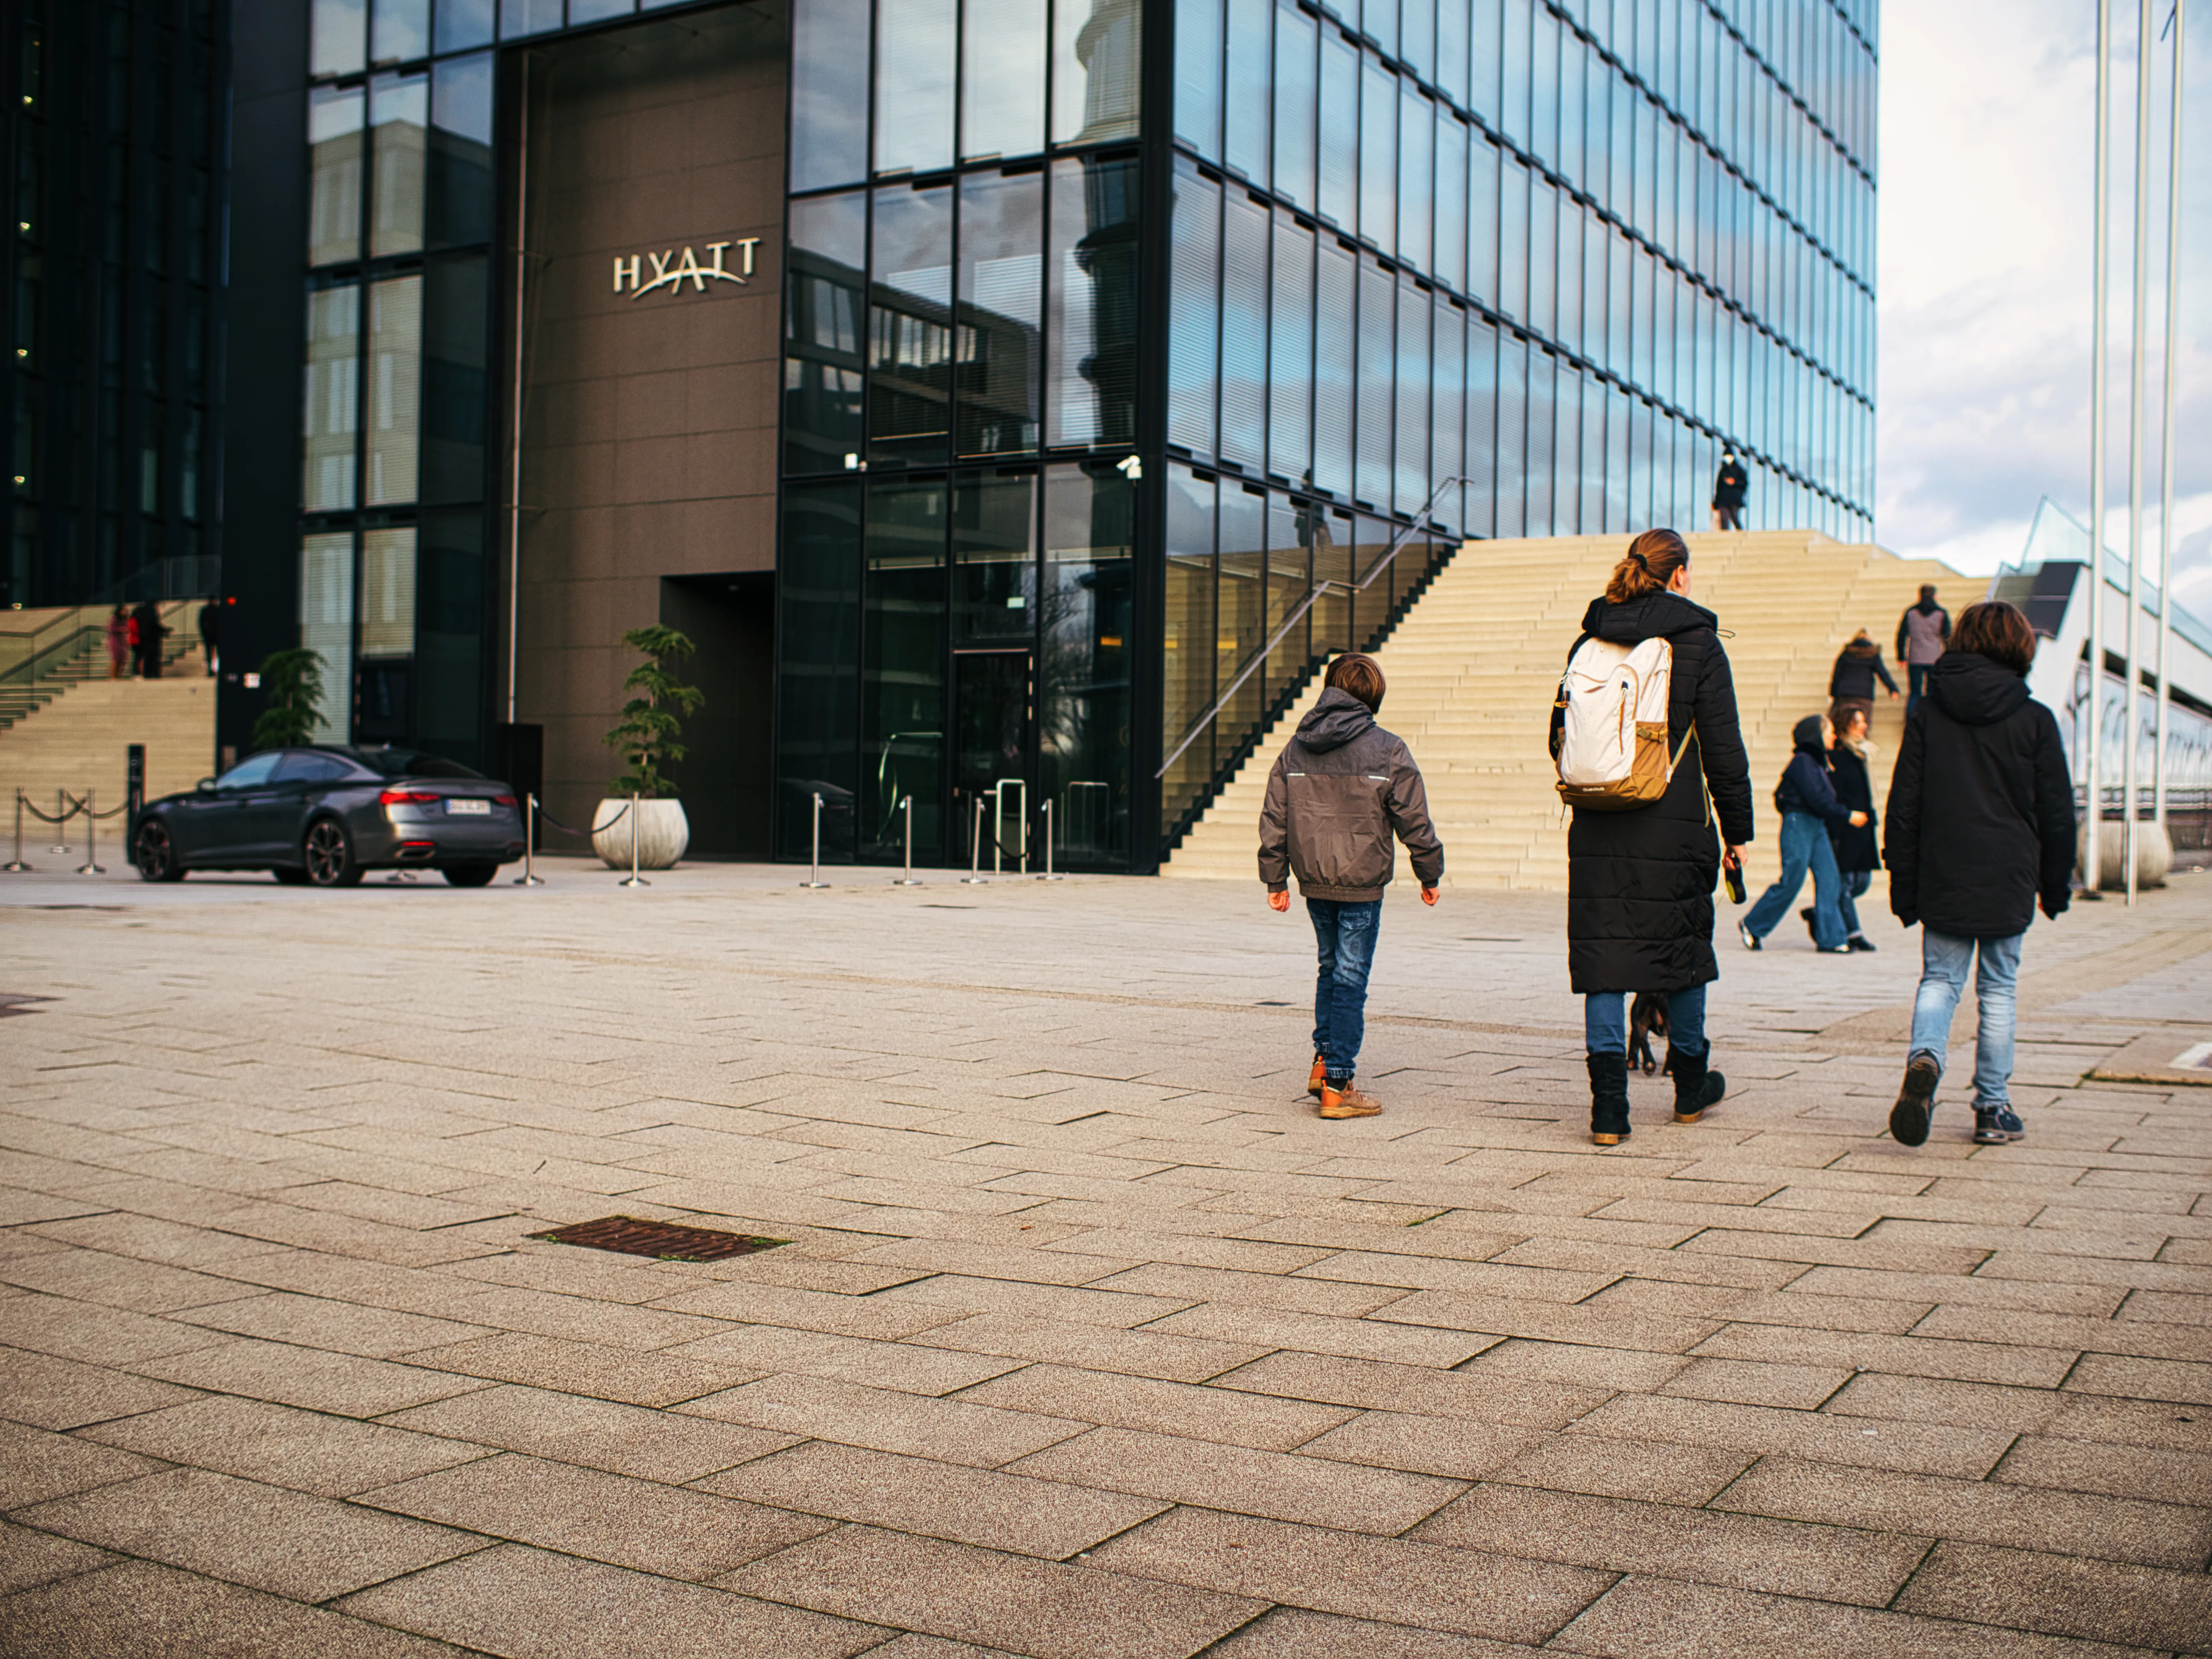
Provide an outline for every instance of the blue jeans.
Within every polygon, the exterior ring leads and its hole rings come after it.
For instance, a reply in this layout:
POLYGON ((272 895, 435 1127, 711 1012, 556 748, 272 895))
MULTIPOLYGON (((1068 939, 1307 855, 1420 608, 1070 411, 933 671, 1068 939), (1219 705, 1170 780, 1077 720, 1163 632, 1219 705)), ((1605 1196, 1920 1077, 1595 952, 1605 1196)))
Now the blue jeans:
POLYGON ((1952 1019, 1965 986, 1968 969, 1978 959, 1976 974, 1978 1018, 1973 1081, 1976 1106, 2008 1104, 2008 1081, 2014 1061, 2017 975, 2024 934, 1980 940, 1943 934, 1923 925, 1923 970, 1914 1003, 1910 1052, 1929 1054, 1942 1069, 1952 1019))
POLYGON ((1304 901, 1316 932, 1318 948, 1318 971, 1316 998, 1314 1048, 1324 1060, 1327 1078, 1334 1085, 1352 1079, 1364 1037, 1364 1012, 1368 980, 1379 931, 1382 900, 1351 902, 1309 898, 1304 901))
POLYGON ((1845 933, 1837 904, 1839 880, 1832 848, 1823 820, 1812 814, 1791 811, 1783 817, 1780 835, 1782 867, 1780 879, 1767 889, 1742 922, 1755 939, 1765 939, 1794 904, 1809 868, 1815 887, 1814 933, 1817 945, 1830 950, 1844 943, 1845 933))
MULTIPOLYGON (((1627 1025, 1625 993, 1595 993, 1585 994, 1586 1050, 1590 1054, 1610 1053, 1625 1054, 1627 1050, 1627 1025)), ((1707 987, 1702 984, 1667 994, 1669 1048, 1691 1055, 1703 1053, 1707 1046, 1704 1028, 1707 987)))
POLYGON ((1908 664, 1908 693, 1905 714, 1908 719, 1925 695, 1926 682, 1933 664, 1908 664))
POLYGON ((1837 898, 1838 915, 1848 937, 1857 937, 1862 931, 1855 901, 1868 891, 1871 884, 1871 871, 1854 871, 1843 874, 1837 898))

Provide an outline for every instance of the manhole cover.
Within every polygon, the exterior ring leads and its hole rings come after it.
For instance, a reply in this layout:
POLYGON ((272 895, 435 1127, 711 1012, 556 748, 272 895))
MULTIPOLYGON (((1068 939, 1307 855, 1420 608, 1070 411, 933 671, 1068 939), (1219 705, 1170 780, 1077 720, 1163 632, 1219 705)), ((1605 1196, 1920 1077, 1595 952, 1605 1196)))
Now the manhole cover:
POLYGON ((776 1247, 791 1242, 616 1215, 527 1236, 532 1238, 662 1259, 692 1261, 712 1261, 776 1247))

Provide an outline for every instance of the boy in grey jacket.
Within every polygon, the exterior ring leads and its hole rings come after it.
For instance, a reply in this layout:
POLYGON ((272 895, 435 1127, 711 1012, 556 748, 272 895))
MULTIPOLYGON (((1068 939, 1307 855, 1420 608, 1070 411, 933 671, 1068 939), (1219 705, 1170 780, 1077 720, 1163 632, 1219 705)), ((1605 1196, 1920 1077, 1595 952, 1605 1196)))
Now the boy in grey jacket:
POLYGON ((1268 779, 1261 817, 1258 869, 1272 909, 1289 909, 1286 872, 1296 877, 1316 932, 1319 953, 1313 1062, 1307 1091, 1320 1098, 1320 1116, 1334 1119, 1375 1115, 1382 1105, 1354 1085, 1355 1065, 1364 1035, 1364 1008, 1384 892, 1395 869, 1394 836, 1405 842, 1426 905, 1436 904, 1444 854, 1429 818, 1422 777, 1403 741, 1375 724, 1386 683, 1374 659, 1357 653, 1338 658, 1327 671, 1324 692, 1277 760, 1268 779))

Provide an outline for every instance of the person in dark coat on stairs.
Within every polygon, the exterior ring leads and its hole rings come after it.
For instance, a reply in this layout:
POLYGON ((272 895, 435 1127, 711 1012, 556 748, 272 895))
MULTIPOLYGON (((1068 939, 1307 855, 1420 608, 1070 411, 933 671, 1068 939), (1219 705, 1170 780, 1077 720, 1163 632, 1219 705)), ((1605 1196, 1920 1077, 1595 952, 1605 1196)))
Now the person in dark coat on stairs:
POLYGON ((1832 826, 1863 827, 1869 814, 1848 808, 1838 799, 1828 761, 1835 734, 1826 714, 1803 717, 1793 729, 1794 751, 1775 792, 1775 805, 1782 817, 1780 875, 1738 924, 1744 947, 1755 952, 1793 903, 1809 871, 1816 885, 1812 925, 1816 947, 1824 953, 1845 954, 1850 951, 1838 905, 1839 880, 1828 830, 1832 826))
POLYGON ((1625 996, 1649 992, 1666 996, 1676 1121, 1692 1122, 1723 1096, 1726 1079, 1712 1069, 1704 1021, 1706 986, 1719 975, 1711 942, 1714 889, 1724 861, 1737 868, 1753 832, 1752 794, 1729 660, 1719 641, 1715 614, 1692 602, 1688 547, 1671 529, 1638 535, 1613 573, 1603 596, 1591 602, 1569 656, 1589 637, 1630 646, 1662 636, 1671 644, 1668 753, 1681 753, 1662 798, 1637 810, 1607 811, 1577 806, 1570 830, 1569 962, 1571 988, 1585 998, 1586 1064, 1592 1091, 1592 1139, 1614 1145, 1630 1133, 1625 996))
POLYGON ((1831 717, 1840 738, 1845 724, 1841 710, 1856 708, 1864 713, 1870 725, 1875 702, 1874 685, 1878 678, 1893 702, 1900 694, 1877 645, 1863 629, 1844 647, 1832 666, 1830 688, 1831 717))
POLYGON ((1923 928, 1923 970, 1914 1006, 1907 1068, 1889 1127, 1900 1145, 1924 1144, 1945 1060, 1949 1029, 1970 966, 1975 970, 1978 1021, 1974 1082, 1975 1141, 1994 1145, 2024 1139, 2026 1128, 2009 1102, 2019 957, 2037 908, 2053 921, 2069 907, 2076 839, 2074 789, 2054 713, 2030 697, 2026 683, 2037 639, 2024 614, 2008 604, 1995 600, 1968 607, 1929 676, 1927 695, 1908 720, 1888 797, 1885 852, 1892 910, 1905 926, 1923 928))

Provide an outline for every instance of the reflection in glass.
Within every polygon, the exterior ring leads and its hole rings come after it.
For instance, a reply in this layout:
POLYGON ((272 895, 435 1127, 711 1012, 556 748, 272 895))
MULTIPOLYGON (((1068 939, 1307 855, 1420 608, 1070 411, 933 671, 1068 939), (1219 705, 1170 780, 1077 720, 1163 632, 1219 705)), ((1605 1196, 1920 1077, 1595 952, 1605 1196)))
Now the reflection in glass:
POLYGON ((1270 707, 1308 661, 1312 611, 1284 632, 1285 624, 1307 596, 1312 581, 1311 516, 1298 510, 1290 496, 1278 493, 1268 495, 1266 639, 1273 640, 1279 630, 1283 636, 1267 654, 1262 702, 1270 707))
MULTIPOLYGON (((1526 264, 1527 290, 1524 310, 1516 315, 1535 333, 1550 336, 1555 325, 1558 280, 1556 268, 1558 234, 1559 192, 1554 185, 1540 176, 1527 175, 1529 187, 1526 264)), ((1512 243, 1507 242, 1506 258, 1510 260, 1512 243)))
POLYGON ((1426 474, 1430 452, 1430 336, 1433 307, 1429 295, 1416 286, 1411 276, 1401 273, 1397 290, 1396 348, 1396 439, 1393 495, 1395 511, 1408 514, 1419 513, 1433 487, 1426 474))
POLYGON ((1399 117, 1397 78, 1377 60, 1363 56, 1361 65, 1361 112, 1358 127, 1360 197, 1358 227, 1361 238, 1376 245, 1387 257, 1396 253, 1396 142, 1399 117))
POLYGON ((1460 292, 1467 291, 1468 179, 1470 129, 1448 111, 1439 111, 1434 201, 1434 273, 1441 284, 1460 292))
POLYGON ((1468 217, 1469 240, 1467 291, 1471 296, 1503 309, 1503 301, 1498 283, 1501 222, 1501 167, 1504 155, 1498 146, 1477 135, 1471 135, 1468 217))
POLYGON ((1449 99, 1463 107, 1468 105, 1469 34, 1472 9, 1466 0, 1447 0, 1437 8, 1437 82, 1449 99))
POLYGON ((494 196, 492 158, 493 54, 486 52, 440 61, 434 66, 431 77, 428 203, 428 245, 433 247, 477 245, 491 240, 494 196))
POLYGON ((1392 496, 1391 453, 1393 410, 1395 282, 1370 254, 1360 258, 1358 323, 1358 354, 1354 496, 1366 505, 1388 507, 1392 496))
POLYGON ((1564 360, 1554 360, 1553 426, 1553 534, 1573 535, 1582 532, 1578 514, 1581 498, 1582 378, 1576 368, 1564 360))
POLYGON ((573 25, 631 14, 637 9, 637 0, 568 0, 568 22, 573 25))
POLYGON ((482 672, 484 600, 483 515, 477 510, 424 514, 419 528, 415 677, 419 691, 416 735, 425 748, 482 769, 482 672))
POLYGON ((487 260, 481 254, 434 261, 425 271, 422 499, 433 501, 467 501, 483 498, 487 415, 487 260))
POLYGON ((1331 141, 1320 146, 1316 208, 1320 216, 1349 234, 1356 228, 1358 221, 1358 159, 1355 145, 1344 142, 1346 136, 1358 131, 1360 58, 1357 47, 1334 27, 1322 28, 1320 131, 1330 135, 1331 141))
POLYGON ((1492 452, 1496 467, 1495 535, 1499 538, 1518 538, 1527 533, 1526 495, 1528 344, 1523 336, 1499 330, 1497 368, 1496 434, 1492 452))
POLYGON ((1424 273, 1432 270, 1431 236, 1434 198, 1437 191, 1435 173, 1436 108, 1432 101, 1409 81, 1402 83, 1400 112, 1397 228, 1399 257, 1424 273))
POLYGON ((467 49, 490 44, 495 37, 494 0, 439 0, 435 15, 435 49, 441 53, 467 49))
POLYGON ((367 477, 363 506, 409 503, 416 499, 419 437, 422 277, 420 273, 369 284, 369 314, 367 477))
POLYGON ((1298 224, 1287 212, 1279 210, 1275 215, 1268 376, 1268 471, 1293 483, 1311 483, 1315 240, 1313 232, 1298 224))
MULTIPOLYGON (((1177 462, 1168 467, 1163 637, 1163 754, 1178 744, 1212 701, 1215 661, 1214 549, 1217 484, 1214 479, 1177 462)), ((1174 826, 1212 774, 1212 750, 1211 729, 1202 732, 1169 768, 1162 781, 1163 825, 1174 826)))
MULTIPOLYGON (((1464 446, 1464 401, 1467 386, 1466 362, 1467 314, 1462 307, 1440 293, 1434 297, 1433 376, 1436 391, 1431 441, 1431 489, 1445 478, 1469 473, 1464 446)), ((1436 517, 1449 526, 1465 526, 1464 489, 1455 487, 1446 493, 1435 509, 1436 517)))
POLYGON ((354 585, 353 534, 349 531, 306 536, 302 538, 300 587, 300 643, 320 655, 325 694, 320 703, 314 741, 343 744, 349 740, 352 702, 354 585))
POLYGON ((1057 161, 1052 164, 1048 270, 1048 441, 1054 446, 1121 446, 1133 442, 1135 431, 1139 167, 1134 157, 1057 161))
POLYGON ((1044 149, 1048 0, 967 0, 962 37, 963 75, 961 149, 963 159, 1024 156, 1044 149))
POLYGON ((1210 457, 1214 452, 1221 208, 1221 186, 1200 175, 1186 158, 1176 158, 1171 225, 1168 410, 1168 441, 1210 457))
POLYGON ((355 73, 365 67, 367 12, 366 0, 313 0, 309 70, 312 78, 355 73))
POLYGON ((1595 534, 1605 529, 1605 498, 1607 478, 1607 395, 1602 381, 1581 374, 1582 424, 1579 523, 1582 534, 1595 534))
POLYGON ((1522 5, 1525 0, 1471 0, 1471 70, 1470 110, 1493 130, 1502 131, 1502 15, 1506 4, 1522 5))
POLYGON ((812 793, 823 795, 822 839, 824 856, 842 862, 853 859, 858 769, 855 738, 859 709, 860 489, 855 483, 789 486, 785 492, 777 584, 780 613, 776 640, 779 661, 777 845, 785 856, 804 856, 809 848, 812 793))
POLYGON ((1635 400, 1620 388, 1608 385, 1606 390, 1606 463, 1604 470, 1604 530, 1616 535, 1630 532, 1633 526, 1630 507, 1632 481, 1631 444, 1631 410, 1635 400))
POLYGON ((878 173, 908 169, 920 173, 948 166, 953 159, 954 88, 957 0, 878 0, 877 46, 875 168, 878 173))
POLYGON ((1340 497, 1350 497, 1353 485, 1352 453, 1356 392, 1357 263, 1351 251, 1332 236, 1319 238, 1316 288, 1315 409, 1314 484, 1340 497))
POLYGON ((359 385, 359 288, 350 283, 311 291, 307 299, 304 405, 303 508, 308 512, 344 510, 355 507, 359 385))
POLYGON ((1140 107, 1139 63, 1141 39, 1139 0, 1059 0, 1054 8, 1052 137, 1054 145, 1088 144, 1137 136, 1140 107))
MULTIPOLYGON (((1231 485, 1224 481, 1218 507, 1218 574, 1216 685, 1224 691, 1246 666, 1253 663, 1265 641, 1266 493, 1254 485, 1231 485)), ((1217 738, 1217 762, 1224 763, 1251 734, 1263 708, 1262 677, 1255 672, 1239 686, 1221 714, 1217 738)))
POLYGON ((1264 186, 1268 183, 1271 82, 1270 27, 1275 0, 1227 0, 1228 36, 1226 73, 1224 161, 1231 169, 1264 186))
POLYGON ((869 0, 809 0, 793 9, 790 144, 790 188, 795 191, 858 182, 867 175, 869 0))
POLYGON ((501 0, 501 39, 511 40, 558 28, 562 25, 562 0, 501 0))
POLYGON ((1468 321, 1466 376, 1466 472, 1473 481, 1467 493, 1467 520, 1462 529, 1468 536, 1486 538, 1504 532, 1497 529, 1496 506, 1500 465, 1498 460, 1498 331, 1493 323, 1471 315, 1468 321))
POLYGON ((874 191, 873 270, 870 307, 868 418, 871 453, 881 459, 943 459, 950 434, 950 397, 953 363, 951 234, 952 191, 949 186, 919 189, 895 185, 874 191))
POLYGON ((964 456, 1034 452, 1040 428, 1044 194, 1044 174, 1034 171, 1018 174, 970 173, 960 180, 957 359, 958 452, 964 456))
POLYGON ((365 99, 362 88, 316 88, 310 92, 309 132, 311 175, 308 260, 311 266, 337 263, 360 257, 365 99))
POLYGON ((1041 600, 1037 730, 1041 790, 1053 805, 1055 834, 1066 861, 1077 864, 1125 860, 1128 852, 1133 641, 1132 586, 1136 489, 1112 464, 1102 461, 1050 467, 1046 475, 1044 567, 1041 600))
POLYGON ((898 857, 904 832, 899 802, 907 793, 914 797, 913 825, 916 854, 939 848, 943 839, 941 763, 945 738, 944 682, 947 485, 942 479, 928 483, 877 482, 868 487, 865 536, 866 572, 861 672, 863 777, 860 781, 860 852, 862 857, 898 857))
POLYGON ((1180 0, 1175 9, 1176 64, 1174 135, 1211 162, 1221 160, 1224 0, 1180 0))
POLYGON ((951 525, 954 639, 959 644, 995 641, 1027 643, 1036 632, 1036 474, 1028 471, 956 474, 951 525))
POLYGON ((415 647, 416 619, 416 532, 414 526, 368 530, 362 538, 360 607, 360 651, 363 657, 411 656, 415 647))
MULTIPOLYGON (((1402 0, 1401 13, 1401 46, 1398 55, 1422 79, 1434 81, 1437 77, 1436 40, 1437 0, 1402 0)), ((1465 0, 1446 0, 1445 9, 1463 9, 1465 0)))
POLYGON ((1557 248, 1555 275, 1557 298, 1553 338, 1578 354, 1584 350, 1583 337, 1583 207, 1563 194, 1557 198, 1558 215, 1556 228, 1557 248))
POLYGON ((376 0, 369 58, 373 64, 398 63, 416 60, 429 55, 429 0, 376 0))
POLYGON ((1267 397, 1267 291, 1269 283, 1268 210, 1241 189, 1227 191, 1223 230, 1222 325, 1219 455, 1256 471, 1264 465, 1267 397))
POLYGON ((1528 354, 1528 374, 1525 410, 1526 434, 1525 491, 1526 536, 1557 535, 1554 514, 1555 388, 1558 358, 1531 343, 1528 354))
POLYGON ((866 231, 866 195, 856 191, 840 196, 795 199, 789 204, 787 267, 785 294, 784 468, 793 472, 838 471, 862 449, 862 301, 866 231))
POLYGON ((1353 648, 1352 623, 1354 602, 1349 590, 1354 579, 1352 566, 1353 541, 1352 516, 1343 511, 1311 505, 1299 509, 1306 520, 1303 529, 1311 546, 1313 580, 1323 589, 1311 612, 1310 649, 1316 659, 1353 648))
POLYGON ((1273 179, 1274 189, 1282 198, 1310 210, 1316 203, 1316 124, 1318 111, 1318 25, 1313 16, 1285 0, 1278 0, 1275 13, 1274 119, 1273 179))
POLYGON ((380 76, 372 83, 370 109, 374 155, 374 202, 370 234, 370 253, 375 257, 418 252, 422 248, 425 173, 430 82, 425 74, 407 76, 380 76))

